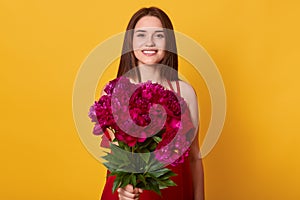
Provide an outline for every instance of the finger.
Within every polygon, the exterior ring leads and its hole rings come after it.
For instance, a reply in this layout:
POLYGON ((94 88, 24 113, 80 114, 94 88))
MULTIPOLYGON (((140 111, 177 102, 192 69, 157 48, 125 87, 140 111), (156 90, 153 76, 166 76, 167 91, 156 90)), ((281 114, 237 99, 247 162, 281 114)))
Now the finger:
POLYGON ((130 192, 127 191, 122 188, 119 188, 118 190, 119 196, 126 199, 126 198, 131 199, 135 199, 139 197, 139 194, 134 193, 130 192))
POLYGON ((134 189, 132 185, 129 184, 125 186, 124 189, 129 192, 132 193, 134 192, 134 189))
POLYGON ((143 192, 143 189, 139 188, 138 187, 138 192, 141 193, 143 192))
POLYGON ((140 188, 134 188, 133 193, 138 194, 143 192, 144 191, 140 188))
POLYGON ((120 195, 118 196, 119 198, 119 200, 139 200, 139 198, 135 198, 135 199, 124 197, 120 195))
POLYGON ((119 200, 139 200, 139 198, 133 198, 135 199, 124 197, 119 194, 118 198, 119 196, 119 200))
POLYGON ((137 197, 132 198, 124 196, 121 194, 118 195, 119 199, 120 200, 139 200, 139 196, 137 197))

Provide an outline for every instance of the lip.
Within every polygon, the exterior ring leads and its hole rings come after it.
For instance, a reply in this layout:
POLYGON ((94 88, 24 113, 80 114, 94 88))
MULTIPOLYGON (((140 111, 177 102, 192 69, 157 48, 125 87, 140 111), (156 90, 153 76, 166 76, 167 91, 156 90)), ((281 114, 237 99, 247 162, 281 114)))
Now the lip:
POLYGON ((158 50, 156 49, 144 49, 140 51, 146 56, 155 56, 153 55, 157 54, 158 50))

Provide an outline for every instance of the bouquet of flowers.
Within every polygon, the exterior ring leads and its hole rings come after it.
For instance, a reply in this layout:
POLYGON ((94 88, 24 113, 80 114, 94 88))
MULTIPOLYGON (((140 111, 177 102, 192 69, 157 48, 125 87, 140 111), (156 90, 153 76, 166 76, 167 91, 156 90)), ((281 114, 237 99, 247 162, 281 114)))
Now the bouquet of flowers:
POLYGON ((102 136, 101 146, 110 148, 110 152, 107 152, 103 158, 107 161, 103 164, 111 171, 109 175, 116 176, 113 186, 113 192, 118 188, 131 184, 135 187, 153 191, 159 194, 161 189, 176 185, 170 178, 177 175, 165 166, 170 165, 175 166, 183 161, 188 156, 190 143, 193 131, 193 126, 190 119, 190 114, 186 102, 172 91, 165 89, 161 84, 148 82, 144 83, 136 84, 131 83, 129 79, 125 77, 120 77, 109 82, 104 90, 106 94, 93 104, 90 109, 89 116, 94 124, 93 134, 102 136))

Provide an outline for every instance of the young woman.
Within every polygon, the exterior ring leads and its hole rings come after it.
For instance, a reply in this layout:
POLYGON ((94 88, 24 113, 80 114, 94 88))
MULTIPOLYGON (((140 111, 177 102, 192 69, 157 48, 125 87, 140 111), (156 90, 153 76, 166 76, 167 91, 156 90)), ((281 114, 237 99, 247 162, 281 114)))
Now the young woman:
MULTIPOLYGON (((161 10, 155 7, 142 8, 133 15, 128 25, 124 40, 123 49, 118 72, 118 77, 133 71, 130 77, 135 82, 145 82, 149 80, 160 84, 166 88, 175 92, 185 99, 189 108, 192 122, 197 132, 198 124, 198 106, 196 94, 190 85, 178 79, 178 60, 175 37, 172 24, 168 16, 161 10), (158 67, 163 65, 169 67, 158 67)), ((185 159, 183 163, 174 167, 167 166, 178 175, 171 179, 178 185, 161 190, 162 194, 161 197, 153 192, 144 190, 137 188, 133 189, 132 185, 128 185, 124 188, 120 188, 112 195, 112 188, 114 179, 113 175, 108 177, 101 198, 103 200, 131 200, 135 199, 146 200, 157 200, 161 199, 170 200, 174 199, 183 200, 204 200, 204 188, 203 167, 199 149, 198 133, 196 134, 190 148, 189 159, 185 159)), ((113 134, 110 139, 113 139, 113 134)))

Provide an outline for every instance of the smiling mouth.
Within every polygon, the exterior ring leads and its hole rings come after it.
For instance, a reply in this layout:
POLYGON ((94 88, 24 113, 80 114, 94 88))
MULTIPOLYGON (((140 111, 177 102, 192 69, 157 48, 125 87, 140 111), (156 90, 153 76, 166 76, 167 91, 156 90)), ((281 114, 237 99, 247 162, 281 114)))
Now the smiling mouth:
POLYGON ((159 50, 142 50, 142 53, 147 56, 151 56, 155 55, 158 51, 159 50))

